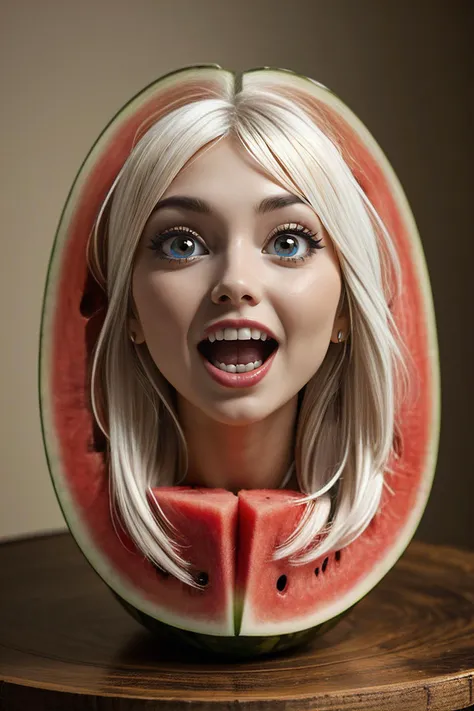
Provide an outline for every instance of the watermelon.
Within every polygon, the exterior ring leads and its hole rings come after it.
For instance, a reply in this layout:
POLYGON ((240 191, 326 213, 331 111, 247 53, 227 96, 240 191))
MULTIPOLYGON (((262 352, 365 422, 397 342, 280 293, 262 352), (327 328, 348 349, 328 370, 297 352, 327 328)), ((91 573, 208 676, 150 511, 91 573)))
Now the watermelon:
POLYGON ((40 344, 40 405, 43 437, 53 484, 68 527, 85 556, 127 610, 152 630, 173 635, 181 642, 211 651, 247 656, 288 648, 331 626, 369 592, 394 564, 412 538, 427 502, 437 455, 440 409, 438 348, 431 292, 420 239, 407 200, 389 163, 369 132, 347 107, 324 86, 288 71, 266 68, 246 72, 242 78, 243 87, 279 85, 279 90, 308 104, 316 105, 329 130, 337 136, 343 155, 393 237, 403 272, 403 291, 391 310, 416 368, 419 384, 416 402, 402 402, 399 415, 403 447, 387 478, 378 512, 364 532, 348 546, 307 564, 295 566, 284 560, 273 561, 274 549, 296 526, 303 507, 293 505, 296 491, 240 491, 238 495, 222 490, 175 487, 154 489, 150 505, 159 505, 173 525, 195 576, 197 588, 185 585, 147 562, 112 516, 104 443, 90 408, 89 387, 91 355, 107 309, 104 296, 89 274, 86 259, 87 242, 101 205, 138 137, 169 109, 199 98, 229 95, 234 89, 235 75, 213 64, 179 70, 151 84, 124 106, 103 131, 80 168, 63 209, 51 255, 43 303, 40 344))

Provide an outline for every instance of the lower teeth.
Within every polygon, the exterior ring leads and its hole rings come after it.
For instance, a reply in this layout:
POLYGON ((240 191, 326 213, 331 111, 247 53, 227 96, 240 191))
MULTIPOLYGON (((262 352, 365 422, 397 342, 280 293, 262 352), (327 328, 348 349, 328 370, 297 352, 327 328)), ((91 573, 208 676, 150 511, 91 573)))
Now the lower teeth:
POLYGON ((236 365, 232 364, 227 365, 213 360, 213 365, 217 368, 225 372, 234 373, 242 373, 249 372, 261 366, 263 361, 259 359, 258 361, 245 364, 240 364, 236 365))

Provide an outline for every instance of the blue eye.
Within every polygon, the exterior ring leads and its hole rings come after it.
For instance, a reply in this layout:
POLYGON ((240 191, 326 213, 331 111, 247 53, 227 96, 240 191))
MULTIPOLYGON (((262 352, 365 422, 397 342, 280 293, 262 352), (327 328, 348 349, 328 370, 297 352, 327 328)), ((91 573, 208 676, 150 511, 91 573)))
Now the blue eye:
POLYGON ((183 228, 179 227, 170 229, 163 233, 153 236, 150 243, 150 249, 157 252, 159 257, 165 259, 181 261, 185 261, 208 253, 200 241, 197 234, 193 231, 187 228, 183 228))
POLYGON ((320 243, 323 239, 314 240, 315 234, 304 227, 296 223, 290 223, 277 229, 273 234, 269 241, 266 249, 267 253, 276 255, 283 260, 296 262, 305 260, 313 254, 318 249, 324 248, 320 243))
POLYGON ((305 254, 308 249, 304 241, 296 237, 289 234, 278 235, 274 240, 274 247, 276 256, 286 257, 303 256, 297 253, 301 251, 301 247, 303 247, 302 253, 305 254))
POLYGON ((187 258, 193 256, 197 244, 194 239, 187 237, 180 236, 172 239, 172 240, 168 245, 166 240, 163 244, 163 252, 174 258, 187 258))

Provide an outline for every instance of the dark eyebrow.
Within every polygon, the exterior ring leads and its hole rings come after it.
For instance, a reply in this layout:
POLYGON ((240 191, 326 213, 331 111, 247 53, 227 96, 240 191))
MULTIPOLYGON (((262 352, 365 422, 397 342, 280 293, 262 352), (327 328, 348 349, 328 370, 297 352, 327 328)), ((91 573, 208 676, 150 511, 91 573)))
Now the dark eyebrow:
MULTIPOLYGON (((166 208, 175 208, 188 210, 202 214, 211 214, 212 210, 211 205, 205 201, 198 198, 183 196, 172 196, 159 201, 156 205, 153 212, 166 208)), ((265 198, 255 209, 256 214, 263 214, 295 204, 306 204, 302 199, 297 196, 292 194, 284 195, 265 198)))
POLYGON ((153 212, 166 208, 179 208, 196 212, 203 214, 210 214, 212 211, 210 205, 201 199, 183 196, 172 196, 159 201, 155 206, 153 212))
POLYGON ((265 198, 257 207, 256 210, 257 214, 264 214, 274 210, 283 208, 295 204, 307 204, 302 199, 297 196, 292 194, 285 195, 265 198))

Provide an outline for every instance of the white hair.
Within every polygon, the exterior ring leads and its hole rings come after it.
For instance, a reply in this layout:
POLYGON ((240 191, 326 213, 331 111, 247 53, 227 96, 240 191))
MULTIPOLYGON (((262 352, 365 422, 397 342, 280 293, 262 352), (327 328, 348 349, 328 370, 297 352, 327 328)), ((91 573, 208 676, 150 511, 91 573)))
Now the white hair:
POLYGON ((104 202, 89 248, 90 267, 107 292, 108 306, 105 321, 97 342, 92 364, 92 403, 96 420, 108 439, 111 502, 138 549, 156 565, 190 585, 196 585, 173 536, 173 529, 162 513, 151 508, 148 497, 151 487, 172 485, 185 478, 187 467, 186 440, 177 416, 174 390, 158 370, 145 345, 134 345, 128 337, 128 322, 132 312, 131 281, 136 249, 146 223, 157 202, 186 163, 202 148, 224 137, 233 136, 269 175, 301 198, 316 212, 332 240, 340 263, 343 286, 338 314, 345 308, 350 317, 350 337, 343 345, 331 343, 321 366, 300 395, 295 450, 296 475, 305 508, 296 530, 274 554, 298 565, 348 545, 364 531, 378 510, 384 485, 384 474, 397 454, 395 443, 400 434, 396 419, 397 408, 409 382, 406 353, 389 305, 399 293, 401 281, 400 267, 391 237, 345 160, 341 146, 329 135, 316 111, 272 85, 267 87, 244 88, 235 95, 229 90, 169 110, 145 134, 134 147, 104 202))

